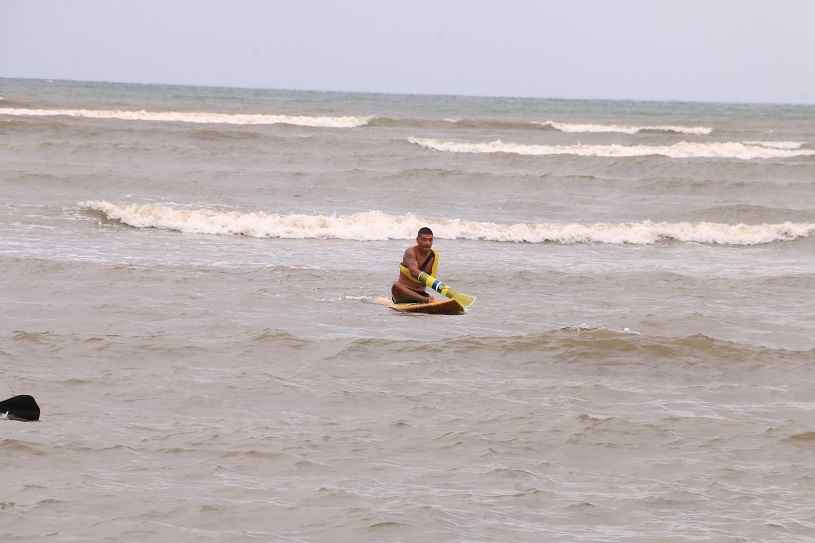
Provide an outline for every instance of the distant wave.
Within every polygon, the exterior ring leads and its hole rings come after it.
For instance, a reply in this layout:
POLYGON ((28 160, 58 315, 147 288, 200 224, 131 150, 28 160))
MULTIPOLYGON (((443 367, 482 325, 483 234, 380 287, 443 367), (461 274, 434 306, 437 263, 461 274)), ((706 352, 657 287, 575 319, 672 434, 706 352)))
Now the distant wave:
POLYGON ((798 156, 815 156, 815 150, 790 147, 794 142, 765 142, 761 145, 738 142, 705 143, 681 142, 671 145, 621 145, 617 144, 599 145, 541 145, 510 143, 499 140, 488 142, 462 142, 410 137, 408 141, 419 146, 437 151, 461 153, 503 153, 530 156, 572 155, 583 156, 610 157, 637 157, 657 155, 673 158, 732 158, 741 160, 775 158, 784 158, 798 156), (776 145, 771 147, 768 143, 776 145))
POLYGON ((474 119, 460 119, 454 118, 432 119, 388 117, 381 116, 370 119, 367 125, 377 127, 399 127, 447 129, 451 128, 503 130, 508 129, 529 129, 540 130, 544 127, 539 123, 520 120, 474 119))
MULTIPOLYGON (((598 355, 606 357, 620 354, 630 361, 632 350, 645 354, 640 360, 669 360, 673 364, 688 360, 695 364, 700 360, 709 360, 715 362, 762 364, 769 360, 781 360, 793 363, 809 363, 815 351, 776 349, 745 343, 737 343, 701 334, 675 337, 638 334, 632 331, 610 329, 598 327, 577 326, 551 330, 527 335, 495 336, 463 336, 450 338, 443 342, 435 342, 374 338, 362 338, 351 341, 336 357, 352 353, 358 356, 368 354, 382 357, 386 353, 412 355, 430 350, 438 354, 450 354, 496 352, 505 355, 531 353, 544 351, 566 355, 565 360, 589 360, 598 355)), ((814 436, 807 436, 811 441, 814 436)))
POLYGON ((644 132, 656 132, 673 133, 693 135, 708 135, 712 133, 713 129, 709 127, 695 126, 664 125, 644 126, 635 126, 604 124, 585 124, 563 123, 552 121, 546 121, 537 124, 564 132, 571 133, 615 133, 634 134, 644 132))
POLYGON ((745 141, 744 143, 748 145, 755 146, 759 146, 774 149, 781 149, 794 150, 801 149, 807 142, 797 142, 775 141, 745 141))
POLYGON ((666 133, 696 135, 708 135, 713 132, 713 128, 698 126, 663 125, 643 126, 634 126, 605 124, 586 124, 564 123, 549 121, 544 122, 512 119, 495 119, 483 118, 479 119, 457 118, 429 119, 376 116, 368 119, 368 126, 383 127, 445 128, 509 130, 540 130, 544 129, 555 130, 568 133, 621 133, 626 134, 649 133, 666 133))
POLYGON ((138 121, 174 122, 206 124, 255 125, 269 125, 282 124, 311 127, 338 128, 353 128, 367 125, 371 117, 351 116, 307 116, 252 114, 242 114, 203 112, 111 110, 5 108, 0 108, 0 115, 45 117, 62 116, 97 119, 108 119, 138 121))
POLYGON ((107 219, 138 228, 156 228, 191 233, 238 235, 263 238, 338 239, 367 241, 395 239, 413 239, 419 226, 429 225, 439 238, 510 242, 540 243, 549 242, 565 244, 594 243, 647 245, 666 240, 724 245, 756 245, 807 237, 815 233, 815 223, 741 224, 727 224, 708 222, 650 222, 580 224, 548 223, 505 224, 444 218, 438 219, 418 217, 412 214, 390 215, 377 210, 345 215, 329 215, 277 214, 258 212, 231 212, 214 209, 188 209, 158 204, 113 203, 106 201, 86 201, 79 204, 83 209, 100 213, 107 219))
POLYGON ((654 133, 668 133, 694 135, 708 135, 713 132, 713 128, 698 126, 663 125, 643 126, 634 126, 607 124, 587 124, 563 123, 552 121, 542 122, 538 121, 516 120, 452 118, 445 118, 440 120, 399 118, 391 117, 375 117, 369 120, 369 126, 395 126, 429 128, 458 128, 477 129, 481 128, 501 130, 534 129, 547 129, 570 133, 617 133, 632 134, 653 132, 654 133))
POLYGON ((752 224, 767 223, 776 223, 788 221, 803 223, 815 222, 815 209, 778 208, 765 206, 742 204, 730 204, 713 206, 706 208, 684 211, 674 216, 675 219, 686 221, 715 221, 731 223, 748 223, 752 224))

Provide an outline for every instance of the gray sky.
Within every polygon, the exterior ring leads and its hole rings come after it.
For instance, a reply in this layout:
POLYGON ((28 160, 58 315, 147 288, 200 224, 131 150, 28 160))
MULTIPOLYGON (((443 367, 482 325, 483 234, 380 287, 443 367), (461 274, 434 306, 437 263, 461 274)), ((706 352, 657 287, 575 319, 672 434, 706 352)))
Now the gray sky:
POLYGON ((815 103, 815 0, 578 0, 546 1, 414 0, 280 1, 240 0, 216 2, 204 0, 0 0, 0 76, 305 89, 518 96, 793 102, 815 103))

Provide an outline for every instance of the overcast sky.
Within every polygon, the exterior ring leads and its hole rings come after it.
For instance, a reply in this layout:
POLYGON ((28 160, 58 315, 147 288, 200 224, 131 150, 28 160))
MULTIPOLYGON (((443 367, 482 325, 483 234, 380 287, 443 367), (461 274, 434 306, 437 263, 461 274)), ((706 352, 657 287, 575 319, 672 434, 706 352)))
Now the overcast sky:
POLYGON ((580 98, 672 99, 718 101, 815 102, 815 0, 575 0, 547 1, 414 0, 398 2, 385 0, 210 1, 204 0, 0 0, 0 77, 15 77, 190 84, 273 88, 580 98))

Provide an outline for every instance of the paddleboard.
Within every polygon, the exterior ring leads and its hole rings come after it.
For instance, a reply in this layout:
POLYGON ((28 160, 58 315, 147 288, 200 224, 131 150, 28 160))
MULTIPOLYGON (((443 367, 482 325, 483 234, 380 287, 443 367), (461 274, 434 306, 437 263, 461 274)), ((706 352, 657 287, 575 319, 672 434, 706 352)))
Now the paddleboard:
POLYGON ((434 300, 429 303, 419 304, 421 303, 405 303, 395 304, 391 301, 381 297, 378 301, 393 310, 401 312, 451 315, 464 314, 464 307, 456 299, 440 299, 434 300))

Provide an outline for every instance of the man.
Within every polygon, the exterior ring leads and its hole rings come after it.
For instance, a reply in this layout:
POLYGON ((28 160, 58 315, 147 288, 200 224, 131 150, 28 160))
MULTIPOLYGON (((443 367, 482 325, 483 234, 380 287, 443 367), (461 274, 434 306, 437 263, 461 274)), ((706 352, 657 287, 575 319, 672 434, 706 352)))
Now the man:
POLYGON ((417 280, 421 271, 434 276, 437 272, 440 258, 432 248, 433 240, 433 231, 427 227, 421 227, 418 232, 415 246, 408 248, 404 253, 400 269, 400 275, 392 287, 392 298, 394 303, 430 303, 431 297, 425 292, 425 284, 417 280))

